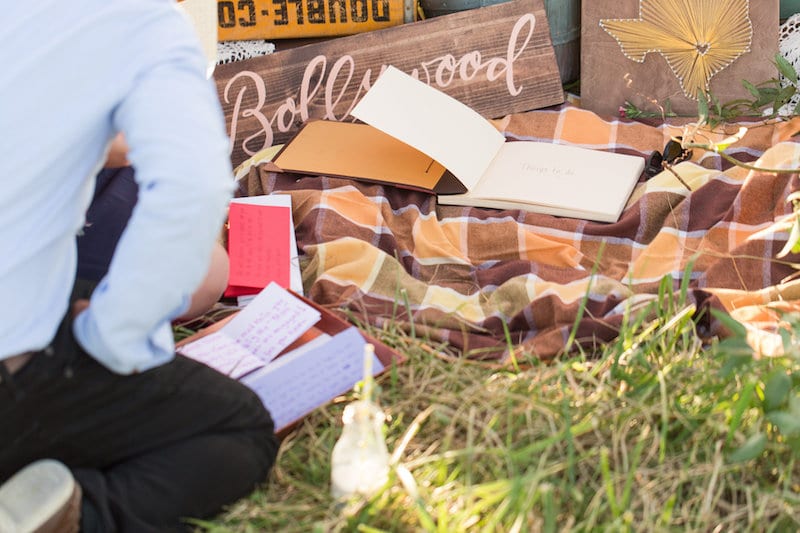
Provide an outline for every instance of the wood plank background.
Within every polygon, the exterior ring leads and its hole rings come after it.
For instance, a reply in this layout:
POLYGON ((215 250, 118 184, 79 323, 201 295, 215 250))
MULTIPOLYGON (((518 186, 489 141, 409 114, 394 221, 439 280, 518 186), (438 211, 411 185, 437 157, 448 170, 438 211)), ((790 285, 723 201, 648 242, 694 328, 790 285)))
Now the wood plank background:
POLYGON ((353 120, 349 112, 386 65, 390 64, 423 80, 469 106, 487 118, 563 103, 563 93, 542 0, 515 0, 380 30, 311 44, 243 61, 218 66, 214 75, 230 135, 232 164, 237 165, 261 149, 286 142, 308 119, 353 120))

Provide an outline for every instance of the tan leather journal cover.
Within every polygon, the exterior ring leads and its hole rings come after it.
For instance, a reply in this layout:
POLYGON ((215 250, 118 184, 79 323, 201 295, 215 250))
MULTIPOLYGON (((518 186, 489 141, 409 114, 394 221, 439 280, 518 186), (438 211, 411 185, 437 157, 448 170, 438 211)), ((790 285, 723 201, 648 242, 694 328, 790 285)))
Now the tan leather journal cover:
POLYGON ((285 172, 346 177, 439 194, 459 194, 467 192, 467 188, 443 166, 422 152, 367 124, 318 120, 308 122, 282 149, 273 160, 274 169, 285 172))

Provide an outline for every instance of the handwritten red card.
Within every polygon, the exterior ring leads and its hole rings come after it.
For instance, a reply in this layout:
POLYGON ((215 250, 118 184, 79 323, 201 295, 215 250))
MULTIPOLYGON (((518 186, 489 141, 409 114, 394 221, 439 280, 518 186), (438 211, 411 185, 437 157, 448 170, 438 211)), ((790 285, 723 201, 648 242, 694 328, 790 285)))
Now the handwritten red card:
POLYGON ((290 234, 293 230, 291 219, 291 210, 287 207, 231 203, 229 211, 228 249, 230 260, 229 284, 224 294, 229 297, 256 294, 273 281, 285 288, 290 288, 290 234))

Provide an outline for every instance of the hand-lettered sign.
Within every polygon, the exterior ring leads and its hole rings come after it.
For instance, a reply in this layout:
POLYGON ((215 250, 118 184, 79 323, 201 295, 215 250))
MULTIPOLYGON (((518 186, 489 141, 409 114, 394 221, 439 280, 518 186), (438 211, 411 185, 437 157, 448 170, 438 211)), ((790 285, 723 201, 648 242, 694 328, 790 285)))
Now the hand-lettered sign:
POLYGON ((542 0, 515 0, 387 29, 334 39, 217 67, 215 77, 231 140, 232 164, 237 165, 261 149, 285 142, 309 119, 354 120, 349 113, 387 65, 392 65, 443 91, 489 119, 563 102, 563 92, 542 0))

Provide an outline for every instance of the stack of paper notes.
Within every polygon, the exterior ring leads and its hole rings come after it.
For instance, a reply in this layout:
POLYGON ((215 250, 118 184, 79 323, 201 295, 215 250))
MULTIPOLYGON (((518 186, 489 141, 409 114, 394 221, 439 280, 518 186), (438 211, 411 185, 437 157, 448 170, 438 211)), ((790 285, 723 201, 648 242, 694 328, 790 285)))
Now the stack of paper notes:
MULTIPOLYGON (((317 407, 350 390, 362 378, 366 340, 360 330, 272 282, 243 309, 217 329, 197 336, 178 346, 178 352, 242 382, 256 392, 272 415, 277 431, 281 431, 317 407)), ((396 353, 374 339, 370 339, 376 350, 371 350, 373 376, 379 373, 394 359, 400 359, 396 353)))

